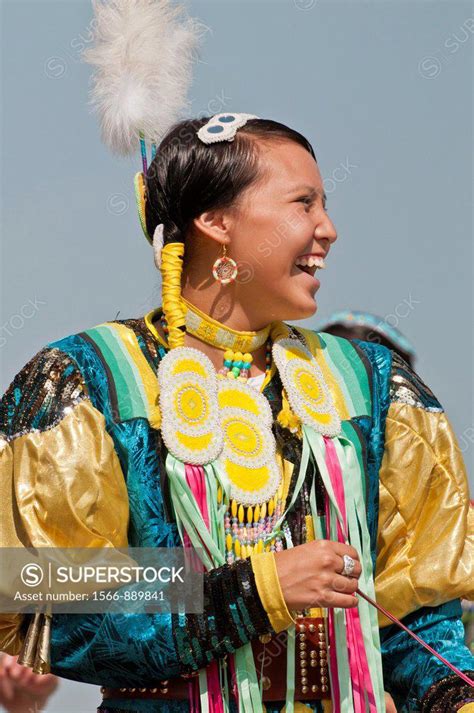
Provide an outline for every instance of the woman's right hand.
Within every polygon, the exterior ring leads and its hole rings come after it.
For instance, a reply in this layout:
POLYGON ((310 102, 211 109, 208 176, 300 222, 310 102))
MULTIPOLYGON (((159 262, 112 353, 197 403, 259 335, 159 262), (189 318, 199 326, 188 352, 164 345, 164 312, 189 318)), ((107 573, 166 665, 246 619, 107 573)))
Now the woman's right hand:
POLYGON ((336 607, 347 608, 357 606, 358 600, 354 594, 358 586, 358 579, 361 573, 361 566, 358 553, 352 546, 328 540, 315 540, 284 550, 274 552, 276 567, 284 599, 289 609, 300 610, 312 607, 336 607), (355 559, 355 567, 351 576, 342 575, 344 553, 355 559))

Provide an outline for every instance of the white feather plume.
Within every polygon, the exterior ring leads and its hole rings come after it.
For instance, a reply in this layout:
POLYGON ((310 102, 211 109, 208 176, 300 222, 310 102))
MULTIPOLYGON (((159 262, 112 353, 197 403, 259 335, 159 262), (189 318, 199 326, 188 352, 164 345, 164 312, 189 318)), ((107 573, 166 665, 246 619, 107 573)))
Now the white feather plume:
POLYGON ((131 154, 138 150, 141 131, 148 140, 158 143, 168 128, 179 119, 182 111, 189 108, 187 93, 192 77, 192 70, 196 52, 203 33, 203 24, 188 16, 182 6, 171 4, 169 0, 92 0, 94 11, 94 44, 83 52, 84 59, 94 67, 90 97, 91 103, 100 118, 102 138, 112 151, 121 155, 131 154))

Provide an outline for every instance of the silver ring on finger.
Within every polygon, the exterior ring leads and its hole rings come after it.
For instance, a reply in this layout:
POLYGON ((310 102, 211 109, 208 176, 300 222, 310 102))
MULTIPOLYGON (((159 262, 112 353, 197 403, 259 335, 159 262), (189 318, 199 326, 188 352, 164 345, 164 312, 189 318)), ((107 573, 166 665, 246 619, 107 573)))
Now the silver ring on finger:
POLYGON ((351 576, 355 568, 355 561, 353 558, 346 554, 343 555, 344 566, 342 571, 341 574, 345 576, 351 576))

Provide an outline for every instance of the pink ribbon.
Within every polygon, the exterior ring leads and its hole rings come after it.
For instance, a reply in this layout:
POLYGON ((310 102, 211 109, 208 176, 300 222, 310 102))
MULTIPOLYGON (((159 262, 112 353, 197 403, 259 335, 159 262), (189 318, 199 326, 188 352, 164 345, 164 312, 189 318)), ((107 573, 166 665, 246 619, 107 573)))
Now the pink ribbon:
MULTIPOLYGON (((333 708, 333 713, 340 713, 341 709, 340 702, 340 695, 338 669, 337 662, 334 617, 334 612, 333 608, 328 608, 328 635, 330 644, 329 651, 329 664, 331 675, 331 681, 333 708)), ((329 499, 326 495, 325 502, 325 510, 327 537, 330 530, 330 518, 329 499)))
MULTIPOLYGON (((203 466, 185 463, 185 473, 187 482, 201 513, 207 529, 210 529, 209 516, 205 480, 205 474, 203 466)), ((210 713, 224 713, 224 710, 217 661, 213 660, 206 668, 209 708, 210 713)), ((199 699, 199 682, 197 677, 189 681, 189 693, 190 713, 199 713, 201 709, 199 699)), ((185 547, 191 547, 191 541, 186 531, 184 529, 183 536, 185 547)), ((204 566, 200 559, 196 555, 196 571, 204 571, 204 566)))
MULTIPOLYGON (((366 713, 365 693, 368 701, 370 713, 377 713, 377 707, 367 658, 358 608, 354 607, 345 609, 347 643, 352 685, 354 708, 355 713, 366 713)), ((325 459, 335 497, 343 522, 342 526, 337 519, 337 527, 338 541, 343 543, 347 541, 347 519, 344 488, 342 472, 333 441, 329 437, 324 437, 325 445, 325 459)), ((329 516, 329 500, 326 495, 326 516, 329 516)), ((330 648, 335 649, 335 640, 330 648)), ((326 527, 329 533, 329 520, 326 527)))
MULTIPOLYGON (((347 532, 347 526, 343 482, 340 466, 332 439, 324 437, 326 448, 326 462, 337 503, 343 519, 344 529, 347 532)), ((396 624, 455 673, 459 678, 472 687, 474 687, 474 681, 447 660, 387 610, 360 590, 356 589, 356 593, 380 611, 389 619, 396 624)), ((353 621, 348 629, 348 638, 351 638, 351 642, 362 640, 362 634, 358 612, 357 608, 350 608, 345 611, 350 622, 353 616, 353 621)), ((338 521, 337 528, 339 541, 345 541, 343 532, 338 521)), ((329 501, 326 497, 327 532, 329 532, 329 501)), ((357 646, 353 651, 363 651, 366 658, 365 648, 361 649, 357 646)), ((331 635, 331 617, 329 617, 329 632, 331 635)))
POLYGON ((393 622, 399 626, 433 655, 439 659, 443 663, 447 666, 465 682, 470 686, 474 688, 474 680, 469 678, 465 673, 461 671, 442 656, 416 634, 407 627, 398 619, 384 608, 384 607, 373 600, 358 589, 355 591, 362 597, 386 616, 393 622))

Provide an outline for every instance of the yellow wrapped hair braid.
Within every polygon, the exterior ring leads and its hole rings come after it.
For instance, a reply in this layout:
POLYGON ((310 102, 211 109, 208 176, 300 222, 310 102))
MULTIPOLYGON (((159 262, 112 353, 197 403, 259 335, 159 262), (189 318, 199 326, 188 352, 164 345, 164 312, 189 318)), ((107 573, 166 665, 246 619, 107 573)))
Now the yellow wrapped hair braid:
MULTIPOLYGON (((163 312, 167 322, 169 331, 168 336, 168 342, 171 348, 184 346, 184 331, 180 327, 185 325, 185 309, 181 300, 181 288, 182 258, 184 254, 184 244, 180 242, 172 242, 164 245, 161 251, 162 297, 163 312)), ((141 226, 145 236, 150 244, 154 244, 146 228, 145 207, 147 198, 146 179, 143 172, 137 172, 134 181, 136 202, 141 226)))
POLYGON ((180 242, 172 242, 164 245, 161 252, 162 294, 162 303, 163 313, 167 322, 168 330, 168 342, 171 349, 178 347, 184 346, 185 331, 180 328, 185 325, 185 307, 181 299, 181 278, 183 262, 182 258, 184 254, 184 243, 180 242))

